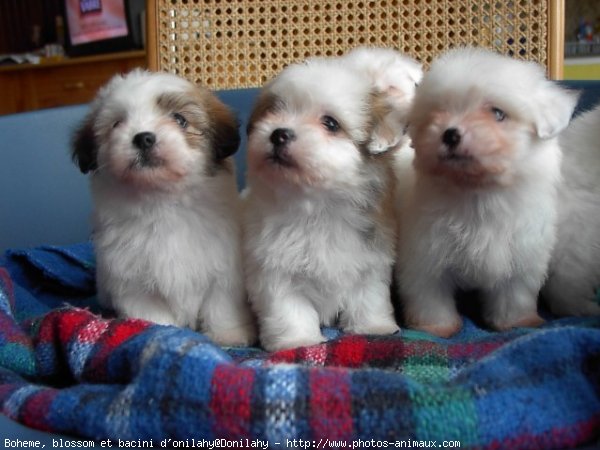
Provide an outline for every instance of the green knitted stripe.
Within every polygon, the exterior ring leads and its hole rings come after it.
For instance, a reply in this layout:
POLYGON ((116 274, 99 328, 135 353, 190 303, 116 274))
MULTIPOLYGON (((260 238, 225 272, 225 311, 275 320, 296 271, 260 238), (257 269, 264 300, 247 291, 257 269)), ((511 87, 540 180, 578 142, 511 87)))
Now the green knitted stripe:
POLYGON ((35 357, 33 352, 27 347, 21 344, 15 343, 4 343, 0 348, 0 366, 6 369, 17 373, 22 376, 34 376, 36 373, 35 357))
POLYGON ((433 354, 426 354, 419 356, 410 356, 404 361, 403 372, 405 375, 420 383, 428 384, 444 382, 448 380, 449 376, 448 358, 446 356, 433 354))
POLYGON ((440 390, 440 386, 430 387, 420 385, 411 390, 410 396, 414 406, 414 421, 416 429, 416 439, 425 440, 436 440, 439 445, 444 441, 455 440, 460 442, 462 448, 479 444, 478 424, 475 401, 470 392, 462 387, 450 387, 440 390))

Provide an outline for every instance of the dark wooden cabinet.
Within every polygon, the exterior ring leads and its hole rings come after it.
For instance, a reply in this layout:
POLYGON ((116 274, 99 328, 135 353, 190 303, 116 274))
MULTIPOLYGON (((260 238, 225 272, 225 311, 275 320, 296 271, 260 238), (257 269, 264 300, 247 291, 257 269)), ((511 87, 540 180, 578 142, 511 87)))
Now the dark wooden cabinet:
POLYGON ((97 90, 115 74, 128 72, 134 68, 146 66, 146 55, 144 51, 123 52, 75 58, 67 58, 35 64, 25 64, 6 66, 0 66, 0 114, 8 114, 46 108, 86 103, 92 100, 97 90))

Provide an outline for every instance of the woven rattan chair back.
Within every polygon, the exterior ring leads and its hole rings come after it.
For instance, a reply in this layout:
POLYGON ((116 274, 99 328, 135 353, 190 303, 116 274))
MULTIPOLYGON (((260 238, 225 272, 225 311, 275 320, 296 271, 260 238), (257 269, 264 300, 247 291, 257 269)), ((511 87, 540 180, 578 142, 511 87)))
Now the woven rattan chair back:
POLYGON ((519 58, 537 61, 547 67, 549 76, 555 79, 562 78, 564 22, 564 0, 338 0, 270 1, 246 0, 149 0, 147 31, 148 64, 150 69, 173 72, 212 89, 228 89, 261 86, 288 64, 312 56, 338 55, 358 45, 393 47, 420 60, 426 67, 434 57, 449 48, 462 45, 480 45, 519 58))

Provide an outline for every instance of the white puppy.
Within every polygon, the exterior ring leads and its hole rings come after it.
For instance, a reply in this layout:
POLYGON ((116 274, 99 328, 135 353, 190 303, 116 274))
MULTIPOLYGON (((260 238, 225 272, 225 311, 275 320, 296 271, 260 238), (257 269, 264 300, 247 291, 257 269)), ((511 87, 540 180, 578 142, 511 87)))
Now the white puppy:
POLYGON ((226 345, 251 343, 255 338, 252 316, 244 291, 237 195, 232 157, 239 144, 238 124, 231 112, 213 94, 171 74, 155 74, 137 70, 125 76, 116 76, 100 90, 86 118, 74 138, 73 158, 84 173, 91 171, 91 190, 95 205, 93 239, 97 256, 97 284, 100 302, 123 316, 140 318, 160 323, 200 329, 217 342, 226 345))
POLYGON ((516 60, 487 50, 466 48, 453 50, 434 61, 418 88, 409 118, 409 132, 415 152, 414 165, 414 182, 400 198, 402 213, 400 218, 397 277, 404 316, 407 326, 445 337, 460 331, 462 323, 453 298, 457 289, 478 290, 482 298, 484 319, 494 329, 501 330, 519 326, 535 326, 543 322, 537 313, 537 296, 544 280, 555 239, 557 184, 559 180, 561 154, 556 136, 567 126, 578 97, 546 79, 544 69, 536 64, 516 60))
MULTIPOLYGON (((393 144, 384 149, 372 145, 378 125, 391 112, 384 95, 363 69, 343 58, 317 59, 289 66, 263 89, 250 119, 248 157, 248 190, 245 208, 245 235, 246 279, 251 301, 258 316, 261 342, 268 351, 323 342, 320 325, 338 323, 347 333, 388 334, 398 331, 390 298, 390 286, 395 248, 395 225, 391 163, 393 144)), ((400 133, 405 124, 397 123, 400 133)))
POLYGON ((543 290, 543 296, 552 312, 559 315, 600 315, 600 305, 594 302, 596 298, 595 290, 600 287, 600 105, 593 110, 578 116, 559 137, 563 151, 562 174, 563 180, 559 190, 559 213, 557 241, 550 265, 549 278, 543 290))

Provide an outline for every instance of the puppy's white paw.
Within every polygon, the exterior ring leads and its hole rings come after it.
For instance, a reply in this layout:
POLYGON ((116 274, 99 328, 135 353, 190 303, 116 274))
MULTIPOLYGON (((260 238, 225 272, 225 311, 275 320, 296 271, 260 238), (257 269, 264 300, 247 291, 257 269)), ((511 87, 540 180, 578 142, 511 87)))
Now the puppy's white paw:
POLYGON ((371 154, 377 154, 384 153, 399 146, 400 140, 395 138, 391 136, 388 139, 384 136, 373 136, 373 138, 368 145, 368 149, 371 154))
POLYGON ((293 336, 275 336, 265 337, 261 336, 261 343, 264 349, 268 351, 275 351, 308 346, 317 345, 326 341, 326 338, 320 333, 313 335, 307 335, 301 336, 297 335, 293 336))
POLYGON ((541 325, 546 322, 536 313, 533 312, 522 315, 521 317, 514 317, 509 320, 507 319, 502 320, 496 319, 490 320, 490 327, 498 331, 504 331, 509 330, 513 328, 524 327, 537 327, 541 325))
POLYGON ((439 289, 433 293, 429 292, 425 293, 421 296, 407 296, 403 297, 403 312, 405 324, 407 328, 423 331, 438 337, 447 338, 459 332, 462 328, 462 318, 457 312, 454 300, 449 293, 450 289, 439 289))
POLYGON ((424 323, 407 323, 408 328, 414 329, 426 332, 435 336, 444 338, 448 338, 458 333, 462 328, 462 320, 459 316, 455 320, 447 322, 430 324, 424 323))
POLYGON ((544 320, 537 314, 537 300, 539 287, 535 288, 531 287, 522 279, 516 277, 508 282, 498 284, 496 288, 488 292, 484 304, 484 308, 483 312, 486 323, 494 330, 503 331, 521 327, 537 327, 543 324, 544 320))
POLYGON ((378 321, 371 321, 367 323, 363 323, 349 324, 343 328, 345 332, 357 334, 386 335, 390 335, 397 332, 401 329, 392 318, 385 317, 378 321))
POLYGON ((222 329, 217 329, 207 330, 205 333, 209 338, 219 345, 224 346, 249 346, 255 344, 257 341, 257 333, 255 323, 247 323, 234 328, 222 329))
POLYGON ((143 293, 138 295, 132 295, 116 298, 112 302, 115 310, 120 317, 134 318, 149 321, 160 325, 175 326, 187 326, 184 322, 175 316, 172 311, 164 300, 158 296, 143 293))

